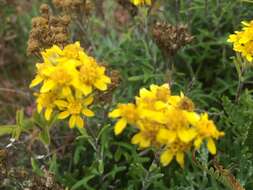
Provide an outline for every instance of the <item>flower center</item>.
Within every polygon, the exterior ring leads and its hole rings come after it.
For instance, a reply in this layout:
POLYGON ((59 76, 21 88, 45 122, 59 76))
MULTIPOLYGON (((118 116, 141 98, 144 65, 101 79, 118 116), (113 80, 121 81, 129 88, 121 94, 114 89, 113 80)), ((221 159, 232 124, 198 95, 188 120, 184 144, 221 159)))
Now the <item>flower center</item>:
POLYGON ((82 109, 82 104, 78 101, 74 101, 70 103, 69 102, 68 109, 71 114, 80 114, 82 109))
POLYGON ((81 81, 85 83, 86 84, 91 84, 95 82, 98 77, 98 74, 96 66, 86 65, 85 65, 81 67, 80 72, 81 73, 80 77, 81 81))
POLYGON ((62 69, 57 69, 59 70, 55 70, 57 71, 53 74, 52 79, 60 85, 66 85, 70 83, 72 79, 71 75, 69 73, 68 74, 66 70, 62 69))

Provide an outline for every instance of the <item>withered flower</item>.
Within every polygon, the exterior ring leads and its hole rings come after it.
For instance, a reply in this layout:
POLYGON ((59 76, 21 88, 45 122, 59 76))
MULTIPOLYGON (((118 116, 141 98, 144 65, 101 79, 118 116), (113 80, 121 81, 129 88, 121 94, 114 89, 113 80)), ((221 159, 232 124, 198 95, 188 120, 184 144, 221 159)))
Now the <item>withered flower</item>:
POLYGON ((27 54, 29 55, 33 54, 34 55, 39 55, 39 52, 44 49, 50 47, 55 44, 62 47, 68 43, 69 35, 68 27, 70 23, 71 19, 68 15, 59 16, 55 16, 51 13, 48 5, 46 4, 42 4, 40 8, 40 10, 41 16, 35 17, 32 20, 32 28, 29 37, 27 50, 27 54))
POLYGON ((182 24, 176 25, 177 26, 164 22, 157 22, 152 28, 152 35, 156 43, 161 50, 168 55, 171 56, 175 55, 178 50, 192 41, 194 37, 189 33, 186 25, 182 24))

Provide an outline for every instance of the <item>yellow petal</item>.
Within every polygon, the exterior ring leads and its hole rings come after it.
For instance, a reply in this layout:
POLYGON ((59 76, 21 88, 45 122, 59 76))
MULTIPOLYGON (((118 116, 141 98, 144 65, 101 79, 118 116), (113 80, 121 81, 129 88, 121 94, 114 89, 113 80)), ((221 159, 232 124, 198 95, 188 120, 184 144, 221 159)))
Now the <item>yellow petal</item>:
POLYGON ((46 108, 45 113, 45 118, 46 120, 50 120, 53 109, 51 108, 46 108))
POLYGON ((111 79, 110 78, 106 76, 102 76, 101 79, 103 81, 108 84, 112 83, 111 82, 111 79))
POLYGON ((161 101, 157 101, 156 103, 155 101, 155 108, 159 110, 160 109, 162 109, 166 107, 168 105, 166 104, 165 103, 161 101))
POLYGON ((74 128, 76 124, 76 116, 75 115, 71 115, 70 119, 69 120, 69 126, 70 128, 74 128))
POLYGON ((40 90, 41 93, 45 93, 53 89, 55 86, 56 85, 54 81, 52 80, 48 80, 44 81, 44 82, 40 90))
POLYGON ((194 126, 196 125, 200 118, 200 117, 197 113, 193 112, 184 111, 184 113, 189 123, 194 126))
POLYGON ((93 96, 90 96, 86 98, 83 103, 85 104, 83 105, 88 105, 92 104, 93 100, 94 100, 93 96))
POLYGON ((136 134, 132 137, 131 142, 133 144, 138 144, 140 148, 145 148, 149 147, 151 143, 150 139, 149 139, 144 135, 140 132, 136 134))
POLYGON ((167 150, 163 152, 160 157, 160 161, 164 167, 165 166, 166 166, 170 164, 174 156, 174 154, 169 150, 167 150))
POLYGON ((88 85, 83 85, 85 84, 81 85, 81 88, 80 89, 84 95, 87 95, 91 93, 92 91, 92 87, 88 85))
POLYGON ((127 124, 127 121, 126 120, 122 118, 123 119, 118 120, 116 124, 115 123, 114 131, 115 135, 119 135, 125 128, 127 124))
POLYGON ((177 152, 176 156, 176 160, 179 164, 181 167, 182 168, 184 168, 184 153, 180 151, 181 152, 177 152))
POLYGON ((84 123, 83 119, 79 116, 76 116, 76 123, 77 127, 82 128, 84 127, 84 123))
POLYGON ((152 84, 150 85, 150 89, 152 92, 156 92, 156 90, 160 87, 157 85, 152 84))
POLYGON ((95 115, 94 112, 89 109, 85 108, 87 109, 83 109, 82 112, 82 113, 88 117, 93 117, 95 115))
POLYGON ((140 98, 141 97, 148 96, 150 93, 150 91, 145 88, 141 88, 139 91, 140 98))
POLYGON ((107 90, 107 86, 105 82, 101 80, 97 80, 94 84, 95 87, 100 90, 103 91, 107 90))
POLYGON ((56 105, 60 108, 63 107, 64 108, 68 106, 68 103, 65 101, 61 100, 57 100, 53 103, 56 105))
POLYGON ((111 118, 116 118, 120 116, 121 114, 120 109, 115 109, 107 115, 111 118))
POLYGON ((37 109, 38 113, 42 113, 41 112, 43 108, 41 104, 37 104, 37 109))
POLYGON ((199 137, 194 140, 194 145, 196 149, 199 149, 202 143, 202 138, 199 137))
POLYGON ((164 129, 160 129, 159 132, 158 132, 156 137, 158 142, 163 143, 165 144, 169 142, 169 143, 174 142, 177 136, 176 132, 171 130, 164 129))
POLYGON ((214 142, 212 138, 208 138, 207 141, 207 147, 210 153, 214 155, 215 153, 216 155, 216 147, 214 142))
POLYGON ((253 59, 252 56, 249 54, 246 56, 246 58, 250 63, 253 59))
POLYGON ((58 119, 63 119, 67 118, 70 114, 68 111, 64 111, 60 113, 59 112, 58 119))
POLYGON ((192 140, 196 137, 197 133, 195 129, 184 129, 186 130, 182 130, 178 131, 178 135, 180 140, 186 143, 190 142, 192 140))
POLYGON ((165 117, 164 113, 159 112, 155 111, 153 111, 145 109, 140 109, 141 116, 144 117, 148 118, 159 123, 163 124, 167 123, 167 119, 168 120, 166 116, 165 117))
POLYGON ((29 87, 31 88, 35 86, 36 86, 43 81, 43 78, 38 75, 34 78, 36 79, 33 79, 29 87))
POLYGON ((70 95, 71 94, 72 94, 70 87, 63 87, 62 90, 62 95, 65 96, 65 97, 70 95))

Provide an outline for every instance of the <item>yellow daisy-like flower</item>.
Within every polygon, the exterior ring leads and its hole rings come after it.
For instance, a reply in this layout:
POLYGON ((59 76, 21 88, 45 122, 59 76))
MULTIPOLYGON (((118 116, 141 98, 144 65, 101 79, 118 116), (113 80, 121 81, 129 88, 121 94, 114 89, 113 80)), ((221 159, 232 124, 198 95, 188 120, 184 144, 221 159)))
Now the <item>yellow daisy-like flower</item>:
POLYGON ((141 149, 150 147, 151 146, 160 149, 165 149, 160 156, 160 160, 163 166, 169 165, 174 158, 183 169, 184 165, 184 154, 193 148, 199 149, 202 141, 206 140, 208 149, 212 154, 216 154, 216 147, 214 143, 214 139, 218 139, 225 134, 222 132, 218 131, 212 120, 209 120, 207 114, 200 115, 194 111, 195 107, 192 101, 182 93, 179 95, 172 95, 168 83, 160 86, 155 85, 151 85, 149 90, 145 88, 140 89, 139 96, 135 98, 135 103, 119 104, 116 109, 109 113, 109 117, 114 118, 120 118, 114 127, 114 131, 116 135, 120 134, 126 127, 129 124, 135 127, 138 131, 131 139, 132 144, 136 144, 141 149))
POLYGON ((93 97, 89 96, 94 90, 98 90, 103 91, 107 90, 108 86, 111 82, 110 78, 105 73, 105 68, 96 63, 95 59, 87 55, 81 47, 79 42, 67 45, 62 49, 55 45, 41 53, 44 62, 36 64, 36 75, 30 84, 30 88, 40 86, 39 92, 36 96, 37 109, 39 113, 45 108, 45 117, 48 121, 54 111, 59 112, 58 119, 64 119, 70 116, 69 125, 71 128, 75 126, 80 127, 84 127, 84 122, 81 115, 84 115, 90 117, 94 115, 94 113, 86 107, 93 102, 93 97))
POLYGON ((80 128, 83 128, 84 126, 84 122, 82 118, 82 115, 84 115, 88 117, 93 117, 94 115, 94 113, 89 109, 86 107, 89 106, 93 101, 93 97, 91 96, 85 99, 83 99, 80 97, 77 98, 72 96, 67 97, 67 101, 61 100, 59 100, 55 101, 55 103, 61 111, 58 116, 59 119, 65 119, 69 117, 70 117, 69 122, 69 127, 72 128, 76 126, 80 128))
POLYGON ((57 97, 57 93, 55 92, 49 92, 45 93, 35 93, 36 98, 37 97, 36 101, 37 105, 37 109, 39 113, 44 109, 45 109, 45 116, 46 120, 50 120, 53 110, 55 106, 54 102, 56 101, 57 97))
POLYGON ((81 91, 82 91, 84 95, 91 93, 93 88, 103 91, 107 90, 108 84, 112 83, 111 82, 110 78, 105 75, 105 67, 101 66, 98 65, 95 60, 91 57, 81 57, 81 62, 84 64, 81 64, 77 82, 75 84, 75 88, 77 88, 81 91))
POLYGON ((151 5, 152 3, 152 1, 150 0, 131 0, 132 3, 137 6, 141 5, 145 5, 146 4, 147 5, 151 5))
POLYGON ((75 76, 78 75, 78 71, 75 69, 74 65, 70 64, 68 63, 70 62, 65 62, 64 64, 60 64, 56 66, 51 70, 49 72, 51 73, 48 73, 49 77, 48 78, 44 80, 43 84, 40 90, 40 92, 44 93, 55 89, 61 89, 64 94, 68 95, 70 92, 70 86, 73 86, 73 84, 75 80, 75 76))
POLYGON ((138 118, 138 114, 136 108, 134 104, 128 103, 130 104, 119 104, 116 109, 109 113, 109 117, 113 118, 117 118, 120 117, 120 118, 115 125, 114 130, 115 134, 117 135, 121 133, 125 128, 128 122, 129 123, 133 124, 136 123, 136 122, 138 118))
POLYGON ((164 150, 160 156, 160 160, 163 166, 166 166, 170 164, 174 157, 176 158, 176 160, 181 167, 184 168, 184 153, 189 150, 190 150, 191 144, 189 143, 184 143, 178 140, 174 142, 167 147, 165 151, 164 150))
POLYGON ((250 62, 252 62, 253 60, 253 20, 249 22, 242 21, 243 28, 242 31, 235 31, 235 33, 230 35, 227 41, 233 43, 233 47, 234 51, 238 52, 250 62))
POLYGON ((199 149, 199 148, 202 143, 203 139, 206 139, 207 141, 207 147, 210 153, 212 154, 216 154, 216 148, 215 143, 213 139, 217 139, 220 137, 224 136, 224 132, 222 132, 218 131, 213 121, 208 119, 208 115, 205 113, 201 115, 199 120, 196 125, 196 127, 198 131, 196 139, 194 140, 194 144, 195 148, 199 149))

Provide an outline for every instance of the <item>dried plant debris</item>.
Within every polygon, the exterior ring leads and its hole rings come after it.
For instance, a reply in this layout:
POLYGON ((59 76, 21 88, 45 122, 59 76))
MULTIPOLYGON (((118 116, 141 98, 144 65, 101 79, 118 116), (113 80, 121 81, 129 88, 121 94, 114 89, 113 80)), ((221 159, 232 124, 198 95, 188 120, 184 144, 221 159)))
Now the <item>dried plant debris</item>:
POLYGON ((42 177, 38 176, 28 169, 24 167, 16 166, 8 161, 10 155, 9 155, 7 150, 1 149, 0 152, 0 189, 10 189, 14 188, 18 190, 64 190, 64 188, 55 181, 55 177, 52 173, 45 169, 43 169, 43 172, 44 176, 42 177))
POLYGON ((171 56, 175 55, 178 50, 186 45, 192 41, 194 37, 189 33, 186 25, 182 24, 174 25, 164 22, 157 22, 152 28, 152 34, 155 41, 159 48, 165 53, 170 56, 171 56))
POLYGON ((54 6, 59 9, 66 14, 70 14, 71 15, 82 12, 86 14, 86 15, 90 15, 90 14, 94 7, 94 3, 93 5, 92 1, 86 0, 54 0, 52 1, 54 6))
POLYGON ((48 5, 44 4, 40 7, 41 16, 36 17, 32 19, 32 29, 30 33, 28 42, 27 53, 29 55, 33 54, 34 55, 39 55, 39 52, 44 49, 50 47, 54 44, 59 46, 62 47, 68 43, 69 38, 69 34, 68 27, 70 23, 71 20, 69 16, 67 15, 60 16, 56 16, 52 15, 49 9, 48 5))

